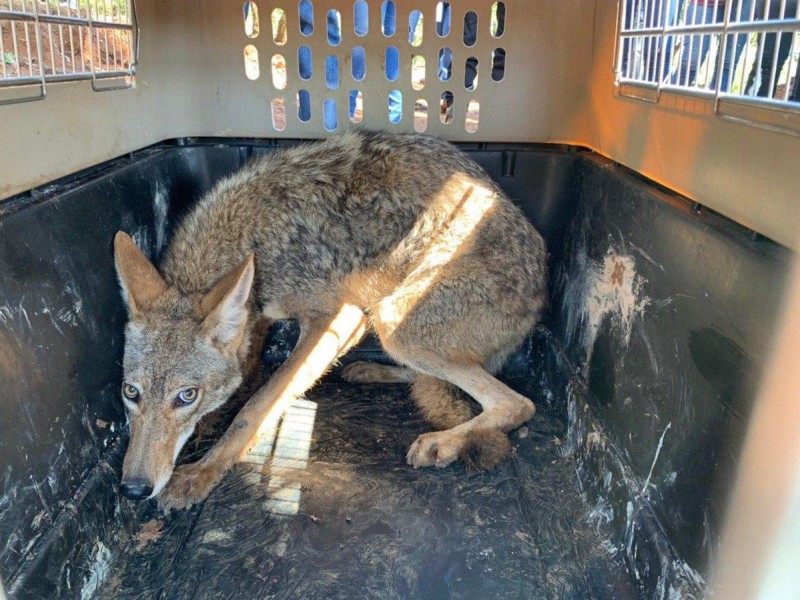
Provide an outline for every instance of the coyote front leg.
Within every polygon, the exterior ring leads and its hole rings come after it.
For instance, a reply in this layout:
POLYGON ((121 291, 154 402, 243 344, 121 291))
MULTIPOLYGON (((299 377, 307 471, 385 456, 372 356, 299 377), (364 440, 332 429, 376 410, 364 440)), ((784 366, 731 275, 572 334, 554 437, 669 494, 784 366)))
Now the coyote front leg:
POLYGON ((203 500, 229 469, 248 452, 255 440, 260 424, 267 418, 285 410, 289 403, 309 389, 330 367, 335 360, 360 341, 366 331, 366 319, 364 313, 354 305, 344 305, 334 317, 307 321, 301 325, 301 338, 290 357, 264 386, 260 388, 241 410, 219 442, 198 462, 176 468, 168 484, 159 496, 159 504, 164 510, 185 508, 203 500))

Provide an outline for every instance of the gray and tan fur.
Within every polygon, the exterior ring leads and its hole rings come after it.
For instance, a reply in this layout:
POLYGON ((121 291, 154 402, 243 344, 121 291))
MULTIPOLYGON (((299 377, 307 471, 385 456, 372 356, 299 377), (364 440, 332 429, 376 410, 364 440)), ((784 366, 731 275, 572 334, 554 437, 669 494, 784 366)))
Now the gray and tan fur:
POLYGON ((124 464, 123 489, 132 497, 158 496, 163 507, 184 507, 203 499, 229 468, 247 452, 264 417, 304 392, 371 328, 400 367, 389 367, 357 362, 343 372, 350 381, 410 381, 416 403, 436 431, 422 435, 411 445, 406 458, 411 466, 445 466, 460 458, 488 468, 510 453, 507 432, 533 417, 535 406, 492 376, 537 321, 546 301, 546 250, 541 236, 479 166, 447 142, 426 136, 379 133, 354 133, 270 153, 217 184, 181 223, 157 272, 126 234, 118 233, 115 245, 118 274, 129 308, 124 365, 125 379, 136 401, 125 400, 133 433, 124 464), (174 469, 174 459, 202 416, 222 405, 241 383, 253 327, 261 319, 297 318, 302 335, 291 357, 246 404, 218 444, 199 462, 174 469), (461 391, 473 397, 483 408, 476 416, 461 391), (178 401, 195 393, 192 403, 178 401))

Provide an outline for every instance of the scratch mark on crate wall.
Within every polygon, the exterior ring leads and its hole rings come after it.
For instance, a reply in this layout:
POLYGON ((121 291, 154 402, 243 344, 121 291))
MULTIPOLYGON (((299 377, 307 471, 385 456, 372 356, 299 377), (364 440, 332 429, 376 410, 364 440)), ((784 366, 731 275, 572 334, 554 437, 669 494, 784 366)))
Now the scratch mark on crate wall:
POLYGON ((161 255, 165 247, 168 222, 168 218, 169 198, 167 189, 161 181, 157 181, 154 196, 155 229, 156 245, 156 252, 157 256, 161 255))
POLYGON ((647 478, 642 488, 641 494, 645 494, 651 484, 651 480, 653 472, 655 466, 663 446, 664 439, 667 432, 671 427, 672 423, 673 422, 669 422, 662 433, 659 440, 655 453, 654 458, 649 471, 647 478))

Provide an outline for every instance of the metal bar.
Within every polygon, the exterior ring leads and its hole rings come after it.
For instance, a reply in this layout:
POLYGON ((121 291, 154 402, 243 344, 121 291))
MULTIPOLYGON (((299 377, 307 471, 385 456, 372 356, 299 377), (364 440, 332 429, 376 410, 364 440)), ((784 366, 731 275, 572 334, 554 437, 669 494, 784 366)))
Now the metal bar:
MULTIPOLYGON (((692 63, 694 41, 696 36, 689 35, 688 38, 688 46, 684 40, 685 45, 683 49, 685 53, 688 49, 688 56, 689 58, 686 62, 687 68, 685 73, 683 74, 685 78, 681 83, 686 87, 690 87, 691 85, 690 75, 692 63)), ((687 7, 687 18, 688 16, 688 12, 692 7, 692 21, 695 22, 697 17, 697 5, 693 4, 687 7)), ((699 41, 702 45, 702 40, 699 41)))
MULTIPOLYGON (((112 34, 112 43, 113 65, 114 69, 112 70, 117 70, 119 65, 118 60, 117 46, 118 46, 117 42, 117 38, 112 34)), ((107 37, 110 31, 106 30, 106 35, 107 37)))
MULTIPOLYGON (((52 75, 47 77, 47 81, 51 83, 58 83, 71 81, 88 80, 92 79, 91 73, 87 72, 82 73, 69 73, 52 75)), ((35 83, 40 83, 42 79, 38 76, 27 76, 13 79, 0 79, 0 88, 10 88, 35 83)), ((98 80, 118 78, 131 77, 132 73, 127 70, 112 71, 97 73, 96 77, 98 80)))
MULTIPOLYGON (((64 53, 65 48, 64 45, 63 27, 62 23, 57 25, 59 34, 60 51, 62 66, 62 72, 66 72, 66 63, 64 53)), ((57 15, 61 16, 61 2, 59 1, 56 5, 56 11, 57 15)))
POLYGON ((41 26, 38 20, 39 18, 38 6, 36 0, 31 0, 34 8, 35 22, 34 28, 35 28, 37 47, 37 53, 39 69, 39 73, 41 80, 41 100, 46 96, 46 75, 44 65, 44 53, 41 32, 41 26))
MULTIPOLYGON (((778 100, 770 98, 743 96, 736 94, 720 92, 720 102, 778 110, 783 113, 787 111, 800 114, 800 104, 790 101, 778 100)), ((713 98, 715 94, 714 90, 709 90, 702 88, 689 88, 675 84, 661 84, 661 91, 683 95, 709 99, 713 98)), ((659 90, 658 83, 622 78, 619 84, 649 90, 659 90)))
MULTIPOLYGON (((661 86, 661 92, 669 92, 689 96, 693 96, 702 98, 713 99, 714 95, 714 91, 703 88, 689 87, 679 84, 664 83, 661 86)), ((620 84, 623 85, 647 89, 658 90, 658 84, 653 82, 645 82, 634 79, 623 79, 620 80, 620 84)))
POLYGON ((754 95, 758 95, 758 90, 761 84, 761 78, 764 49, 765 40, 767 34, 761 31, 758 35, 758 41, 757 54, 753 68, 756 75, 753 83, 754 87, 754 95))
MULTIPOLYGON (((728 61, 728 69, 729 73, 726 92, 733 88, 733 81, 735 77, 736 62, 736 49, 739 43, 741 33, 734 33, 730 35, 733 44, 728 61)), ((736 10, 736 23, 742 22, 742 3, 738 2, 736 10)), ((732 4, 728 3, 726 6, 726 28, 729 28, 731 23, 728 11, 733 11, 732 4)), ((724 70, 719 71, 716 77, 718 84, 724 70)), ((723 53, 723 58, 720 64, 725 61, 725 56, 728 52, 727 47, 723 53)))
MULTIPOLYGON (((739 32, 744 33, 763 32, 790 32, 800 30, 800 18, 782 20, 778 19, 750 22, 743 22, 729 23, 728 32, 733 33, 739 32)), ((698 34, 702 33, 717 34, 723 31, 724 23, 701 24, 666 27, 666 33, 698 34)), ((619 35, 624 38, 661 34, 662 27, 651 27, 632 31, 622 31, 619 35)))
POLYGON ((97 64, 93 64, 93 70, 102 70, 101 48, 99 28, 95 28, 93 33, 92 40, 96 45, 92 50, 92 60, 97 59, 97 64))
POLYGON ((135 68, 138 64, 140 45, 140 30, 138 24, 136 5, 136 0, 129 0, 128 5, 129 9, 127 13, 135 27, 131 32, 131 36, 135 36, 135 40, 131 40, 133 43, 134 54, 129 65, 131 72, 135 72, 135 68))
POLYGON ((66 72, 67 68, 66 69, 65 51, 63 29, 63 25, 58 25, 59 34, 60 50, 62 66, 62 71, 66 72))
POLYGON ((108 29, 103 28, 104 35, 105 57, 105 62, 101 61, 101 66, 100 64, 101 71, 104 70, 103 65, 104 63, 107 70, 109 66, 109 59, 108 36, 108 29))
MULTIPOLYGON (((791 42, 790 51, 786 61, 787 73, 786 83, 783 95, 783 102, 789 102, 789 95, 792 82, 792 71, 791 67, 792 63, 792 58, 795 52, 795 48, 798 36, 793 34, 791 42)), ((775 56, 777 57, 778 46, 776 45, 776 51, 775 56)), ((775 40, 777 45, 779 40, 775 40)))
MULTIPOLYGON (((109 52, 108 45, 108 30, 104 28, 105 48, 105 65, 107 69, 108 67, 109 52)), ((107 22, 106 3, 102 0, 100 0, 98 4, 102 6, 103 12, 102 18, 103 22, 107 22)), ((103 62, 101 59, 100 69, 102 72, 103 68, 103 62)), ((98 43, 99 41, 99 35, 98 37, 98 43)))
MULTIPOLYGON (((55 74, 55 55, 53 43, 52 25, 47 23, 49 44, 51 52, 51 58, 50 65, 51 74, 55 74)), ((41 24, 38 26, 41 28, 41 24)))
MULTIPOLYGON (((5 49, 3 41, 2 30, 2 23, 0 23, 0 65, 2 65, 3 78, 7 78, 7 69, 5 59, 5 49)), ((13 26, 13 23, 10 24, 13 26)))
POLYGON ((624 45, 619 45, 620 35, 623 28, 621 19, 624 19, 625 9, 625 0, 620 0, 617 4, 617 20, 616 18, 612 66, 612 71, 617 75, 621 70, 622 58, 622 54, 624 51, 624 45))
POLYGON ((719 54, 716 67, 716 73, 717 73, 713 108, 714 114, 718 114, 719 99, 721 90, 722 76, 722 69, 728 41, 728 31, 730 24, 730 15, 732 8, 731 2, 726 4, 722 35, 719 54))
POLYGON ((27 58, 28 62, 28 74, 33 76, 33 65, 32 61, 30 44, 29 23, 24 23, 23 25, 25 33, 26 49, 27 58))
POLYGON ((636 79, 622 78, 619 82, 623 84, 646 89, 658 90, 658 83, 649 81, 644 81, 636 79))
MULTIPOLYGON (((657 101, 660 100, 661 89, 664 77, 663 77, 668 44, 672 39, 668 40, 666 34, 666 29, 670 16, 670 14, 667 5, 666 7, 662 1, 661 27, 662 31, 660 35, 660 51, 658 61, 656 77, 657 77, 658 87, 657 101)), ((672 52, 669 53, 672 60, 672 52)), ((669 70, 671 73, 671 68, 669 70)))
POLYGON ((73 73, 77 72, 77 67, 75 63, 75 55, 74 42, 73 27, 69 25, 68 30, 69 36, 70 56, 72 71, 73 73))
POLYGON ((84 38, 83 33, 84 27, 78 27, 79 41, 79 49, 81 69, 80 73, 84 73, 86 70, 85 64, 84 47, 84 38))
POLYGON ((93 85, 94 86, 95 73, 94 58, 93 35, 93 22, 91 18, 92 16, 92 4, 90 1, 87 5, 87 12, 90 18, 88 26, 88 31, 87 36, 89 40, 90 64, 90 71, 92 75, 93 85))
MULTIPOLYGON (((69 16, 49 15, 41 15, 38 20, 42 23, 48 23, 52 24, 92 26, 115 29, 122 29, 132 31, 135 26, 131 23, 122 23, 108 22, 96 20, 69 16)), ((20 11, 0 10, 0 19, 15 21, 20 21, 35 22, 36 20, 31 13, 25 13, 20 11)))
POLYGON ((782 100, 771 98, 742 96, 735 94, 721 94, 720 99, 726 103, 737 104, 747 106, 756 106, 762 108, 780 111, 782 113, 790 112, 800 114, 800 103, 794 102, 787 100, 782 100))
POLYGON ((11 23, 12 36, 12 40, 14 52, 17 77, 21 76, 20 70, 19 59, 18 42, 16 32, 16 23, 11 23))
MULTIPOLYGON (((777 82, 776 79, 777 64, 778 58, 781 34, 776 33, 774 43, 773 53, 770 70, 770 76, 768 91, 769 96, 772 97, 775 86, 777 82)), ((788 57, 792 57, 791 51, 788 57)))

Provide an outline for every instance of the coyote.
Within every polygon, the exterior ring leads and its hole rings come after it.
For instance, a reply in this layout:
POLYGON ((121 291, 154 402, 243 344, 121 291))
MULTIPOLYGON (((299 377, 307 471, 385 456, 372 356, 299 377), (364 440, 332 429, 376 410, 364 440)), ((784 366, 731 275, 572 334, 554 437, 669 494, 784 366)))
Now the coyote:
POLYGON ((492 376, 540 318, 547 298, 546 251, 543 238, 481 168, 451 144, 428 136, 380 133, 350 133, 323 141, 274 151, 218 183, 178 225, 158 271, 125 232, 116 233, 115 263, 129 317, 125 332, 123 400, 131 426, 130 443, 124 460, 121 493, 136 500, 157 496, 163 509, 183 508, 203 500, 224 475, 250 449, 261 423, 307 390, 371 329, 398 366, 355 362, 343 371, 344 380, 356 382, 408 382, 419 409, 436 431, 419 435, 405 457, 411 467, 446 466, 460 458, 479 468, 490 468, 511 453, 507 432, 531 419, 535 404, 492 376), (198 462, 174 468, 176 457, 202 416, 220 407, 242 383, 259 322, 297 318, 302 333, 290 358, 246 403, 218 443, 198 462), (480 404, 482 411, 475 416, 464 392, 480 404))

